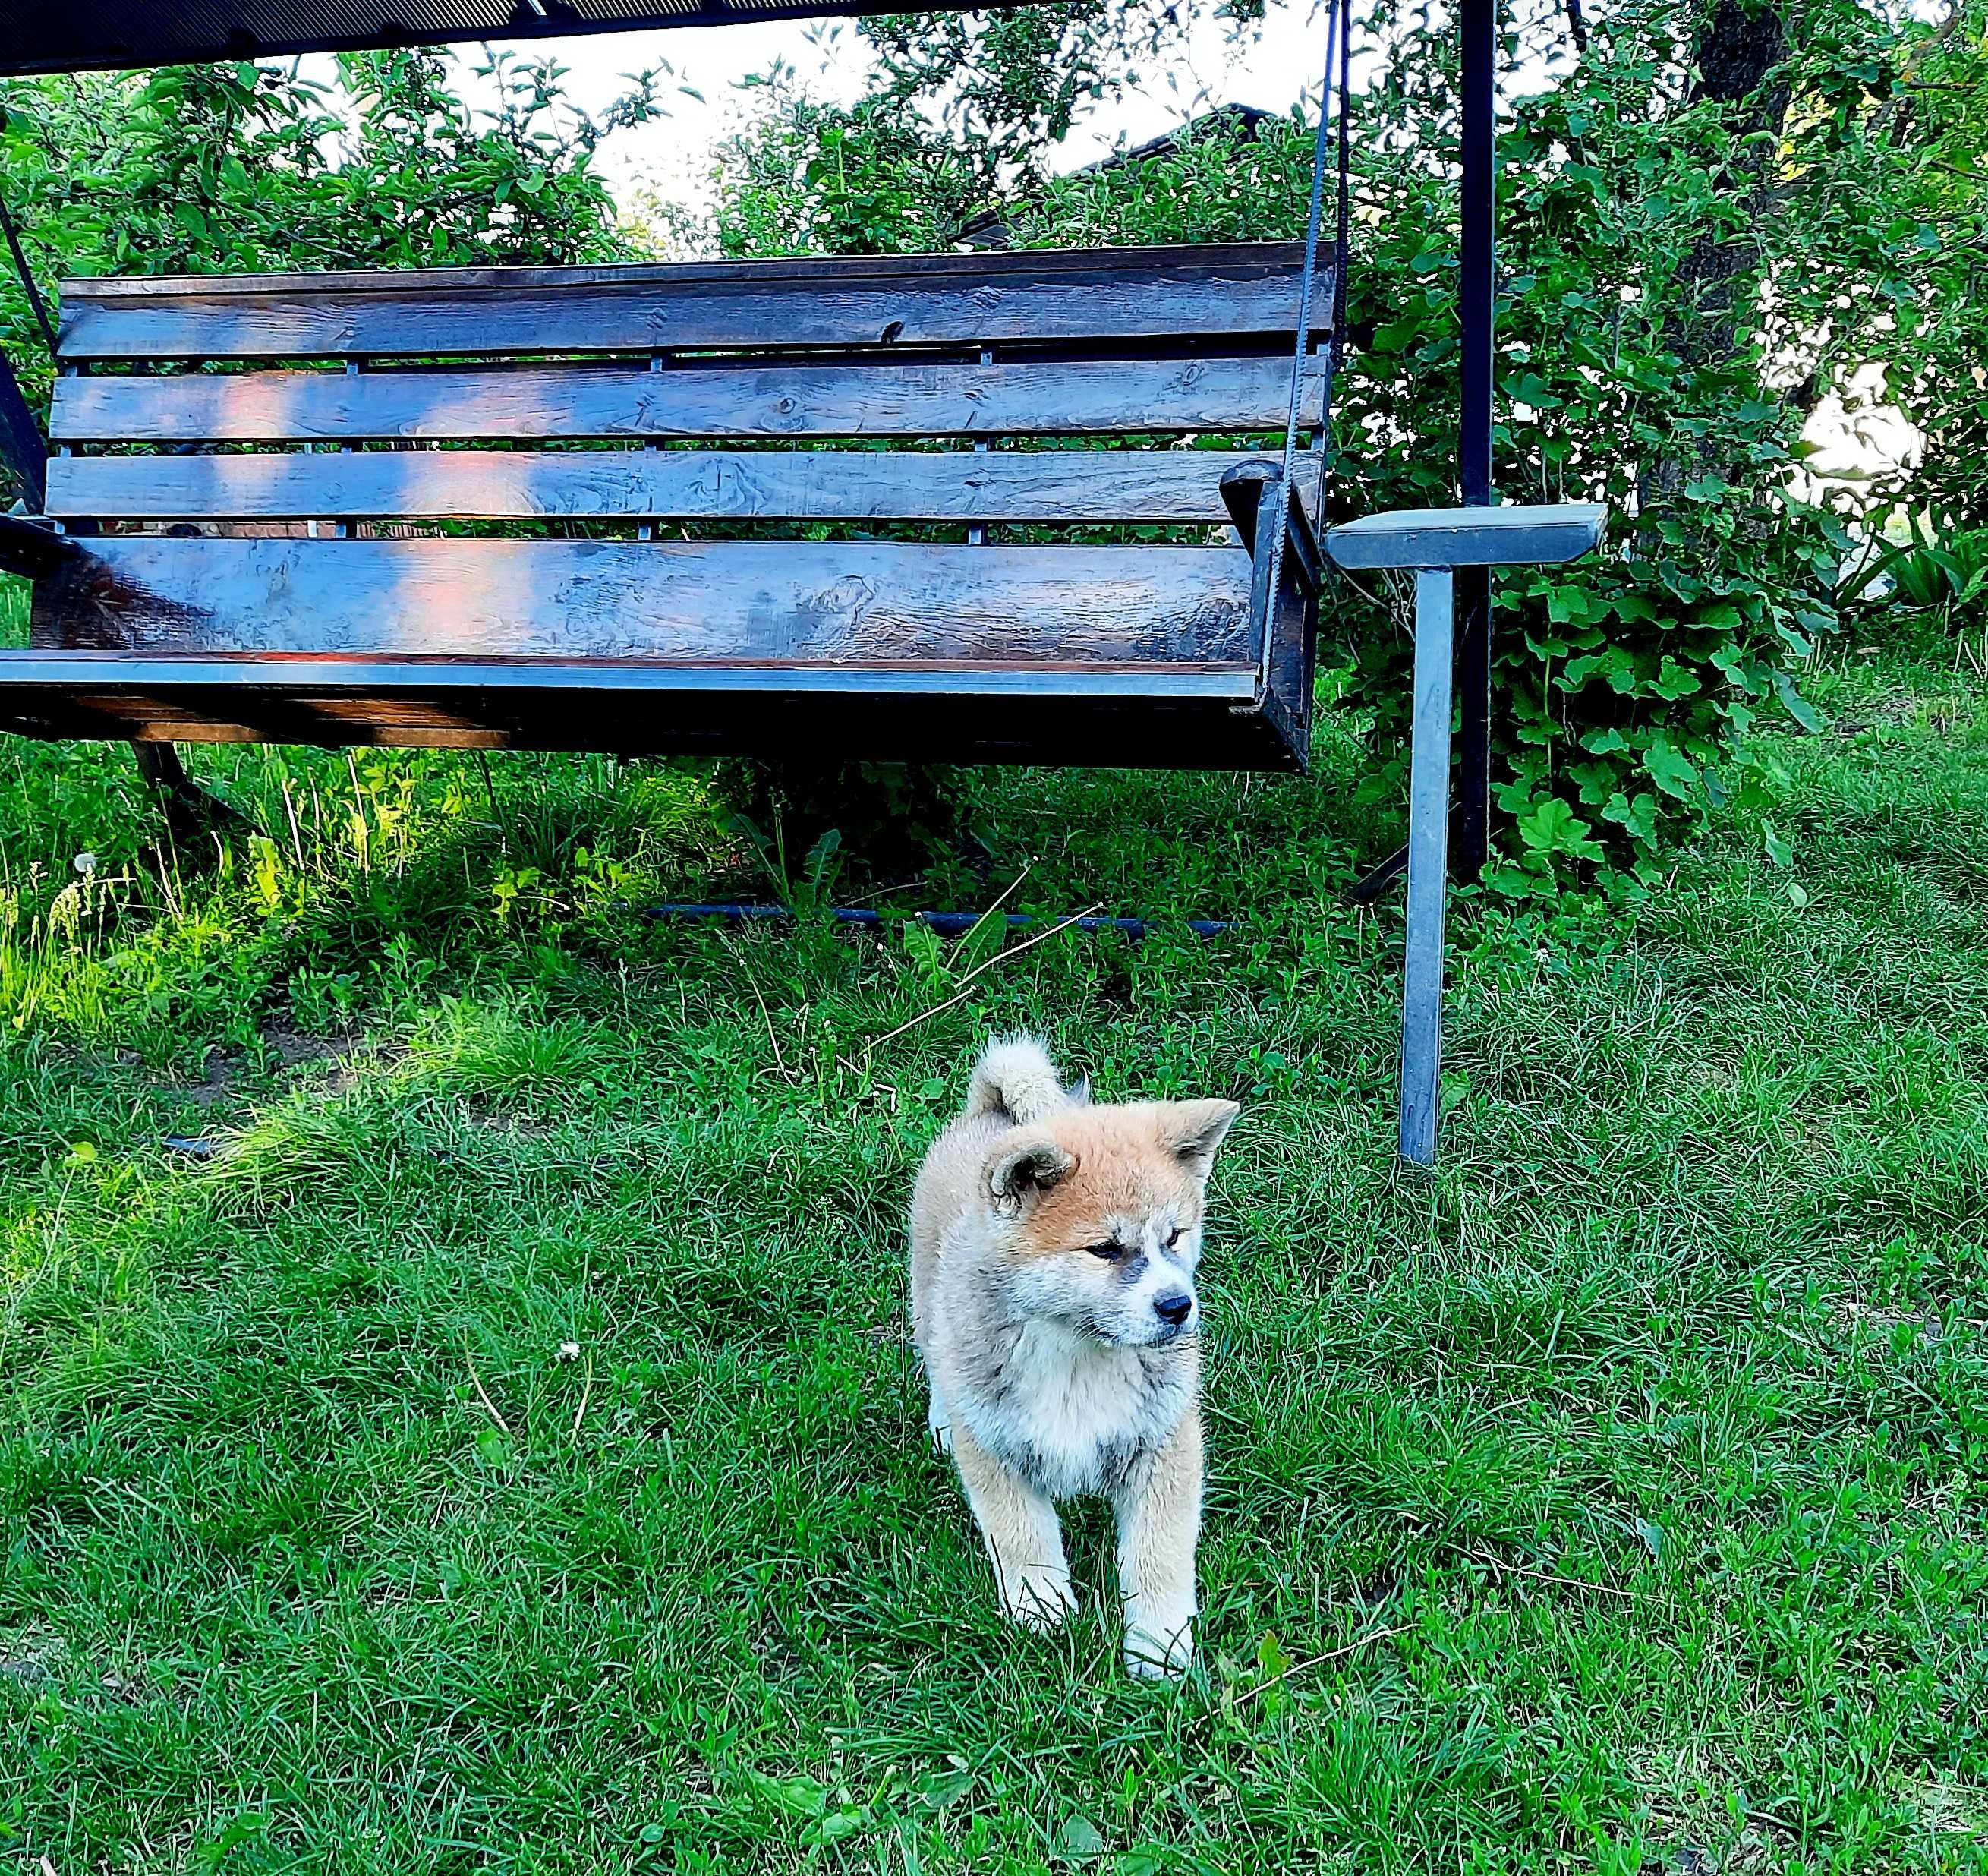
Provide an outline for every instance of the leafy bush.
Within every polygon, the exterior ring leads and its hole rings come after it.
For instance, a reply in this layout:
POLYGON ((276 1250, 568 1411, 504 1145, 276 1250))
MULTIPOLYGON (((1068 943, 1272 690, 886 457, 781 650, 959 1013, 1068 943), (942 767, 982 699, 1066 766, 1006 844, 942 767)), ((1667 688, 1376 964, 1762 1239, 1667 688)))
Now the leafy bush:
MULTIPOLYGON (((1893 588, 1865 579, 1838 590, 1889 512, 1935 507, 1942 534, 1980 523, 1988 442, 1988 327, 1974 283, 1985 230, 1980 61, 1986 8, 1969 0, 1937 29, 1834 0, 1800 13, 1627 0, 1590 24, 1572 59, 1539 27, 1526 49, 1552 62, 1543 88, 1511 109, 1500 134, 1498 484, 1504 500, 1605 499, 1614 513, 1606 552, 1579 565, 1504 579, 1496 604, 1496 781, 1509 821, 1501 884, 1517 892, 1545 887, 1566 868, 1619 862, 1645 870, 1712 805, 1770 796, 1746 732, 1763 710, 1814 723, 1795 679, 1848 599, 1893 588), (1931 447, 1886 486, 1818 493, 1804 475, 1805 421, 1875 361, 1931 447)), ((1218 120, 1161 155, 1048 179, 1026 127, 1049 122, 1063 91, 1025 57, 1003 88, 983 74, 1003 46, 953 18, 892 25, 877 93, 851 111, 824 114, 790 97, 727 154, 721 229, 732 249, 942 245, 997 195, 1009 237, 1021 246, 1276 238, 1302 232, 1313 132, 1299 120, 1239 136, 1218 120), (943 33, 954 66, 980 73, 981 117, 915 113, 911 103, 941 94, 928 33, 943 33)), ((1330 497, 1335 516, 1454 501, 1456 422, 1454 52, 1446 32, 1381 7, 1370 25, 1381 66, 1355 107, 1355 223, 1330 497)), ((1405 721, 1410 646, 1398 596, 1346 583, 1324 624, 1341 705, 1370 721, 1388 788, 1405 721)), ((1070 24, 1093 67, 1129 36, 1123 15, 1085 28, 1070 24)))
MULTIPOLYGON (((0 182, 45 296, 65 276, 610 260, 625 252, 612 198, 592 165, 601 137, 656 109, 648 78, 597 120, 565 103, 556 66, 495 54, 484 71, 496 87, 493 110, 475 113, 451 87, 448 59, 433 50, 343 56, 333 88, 299 75, 294 65, 181 66, 150 73, 15 80, 1 87, 0 182)), ((10 270, 0 270, 0 341, 33 388, 45 395, 50 367, 25 294, 10 270)))

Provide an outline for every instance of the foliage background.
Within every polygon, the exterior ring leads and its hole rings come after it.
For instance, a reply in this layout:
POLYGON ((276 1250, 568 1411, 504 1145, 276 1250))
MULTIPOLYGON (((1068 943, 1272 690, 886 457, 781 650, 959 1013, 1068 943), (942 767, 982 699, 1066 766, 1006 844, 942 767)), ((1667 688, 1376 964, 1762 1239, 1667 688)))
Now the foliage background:
MULTIPOLYGON (((1616 515, 1608 553, 1581 566, 1504 581, 1496 637, 1499 780, 1514 835, 1499 884, 1522 893, 1609 859, 1649 871, 1676 837, 1727 796, 1770 806, 1774 784, 1746 733, 1763 710, 1814 725, 1795 677, 1822 634, 1882 632, 1902 605, 1957 633, 1982 621, 1984 384, 1983 119, 1988 8, 1962 0, 1937 22, 1840 0, 1781 8, 1626 0, 1594 19, 1557 11, 1510 21, 1506 59, 1538 77, 1501 135, 1499 485, 1506 500, 1604 499, 1616 515), (1885 395, 1927 437, 1923 456, 1872 486, 1818 488, 1803 473, 1803 426, 1827 396, 1858 402, 1869 366, 1882 366, 1885 395)), ((844 110, 780 90, 761 125, 723 153, 717 236, 730 252, 942 247, 992 203, 1016 245, 1266 238, 1302 232, 1312 137, 1307 123, 1238 127, 1215 114, 1165 154, 1067 177, 1048 174, 1043 157, 1077 84, 1097 93, 1166 46, 1167 16, 1100 6, 1070 10, 1024 42, 956 15, 871 25, 884 73, 870 97, 844 110)), ((1445 21, 1381 0, 1360 26, 1367 77, 1354 103, 1356 220, 1330 503, 1339 516, 1454 500, 1455 69, 1445 21)), ((1396 598, 1347 586, 1328 621, 1338 702, 1365 720, 1384 758, 1398 755, 1409 648, 1396 598)), ((1391 792, 1399 774, 1388 762, 1371 785, 1391 792)))
MULTIPOLYGON (((1576 567, 1506 579, 1497 599, 1497 781, 1508 818, 1498 886, 1513 894, 1554 890, 1569 873, 1629 867, 1645 875, 1722 800, 1770 813, 1776 779, 1746 733, 1762 712, 1813 725, 1797 680, 1819 638, 1930 628, 1973 647, 1988 615, 1988 222, 1980 151, 1988 138, 1988 0, 1956 0, 1939 16, 1847 0, 1625 0, 1591 16, 1569 1, 1508 18, 1506 60, 1527 76, 1501 135, 1499 485, 1504 499, 1605 499, 1615 516, 1607 553, 1576 567), (1867 398, 1871 372, 1925 440, 1916 458, 1867 486, 1817 485, 1804 473, 1803 427, 1825 398, 1867 398)), ((39 275, 614 259, 654 234, 620 221, 594 164, 601 137, 657 110, 651 78, 596 120, 570 109, 555 65, 494 56, 495 112, 472 113, 437 54, 345 57, 329 90, 282 68, 245 65, 11 86, 0 174, 39 275)), ((1017 245, 1266 238, 1300 232, 1310 151, 1307 122, 1207 120, 1159 155, 1059 176, 1051 154, 1077 112, 1177 49, 1180 15, 1152 0, 1077 0, 992 16, 915 15, 866 23, 878 76, 854 107, 823 105, 786 75, 768 79, 756 120, 721 151, 711 225, 674 214, 667 235, 743 255, 942 249, 991 210, 1017 245)), ((1359 25, 1363 80, 1354 103, 1356 225, 1330 502, 1337 516, 1453 499, 1456 211, 1453 39, 1442 15, 1378 0, 1359 25)), ((1408 648, 1399 595, 1347 581, 1327 609, 1326 693, 1371 742, 1375 799, 1398 796, 1408 648)), ((737 779, 737 803, 776 801, 873 841, 904 799, 943 841, 946 790, 866 772, 737 779)), ((42 392, 48 367, 24 296, 0 280, 0 340, 42 392)))
MULTIPOLYGON (((556 64, 492 52, 481 67, 495 97, 492 107, 474 111, 460 94, 449 59, 434 50, 341 56, 331 84, 301 75, 295 65, 240 64, 15 81, 1 89, 0 184, 46 300, 67 275, 198 273, 611 260, 627 256, 614 205, 593 162, 604 136, 646 120, 658 108, 649 77, 596 119, 566 101, 556 64)), ((0 269, 0 342, 31 388, 46 395, 49 368, 46 346, 20 281, 0 269)))

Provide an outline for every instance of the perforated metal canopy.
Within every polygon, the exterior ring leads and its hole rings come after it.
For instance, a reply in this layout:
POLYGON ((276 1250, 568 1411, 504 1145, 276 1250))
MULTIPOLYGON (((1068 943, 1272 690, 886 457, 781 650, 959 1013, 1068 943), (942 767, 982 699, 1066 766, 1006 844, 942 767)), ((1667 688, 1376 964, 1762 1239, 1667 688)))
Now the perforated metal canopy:
POLYGON ((962 0, 0 0, 0 76, 153 66, 490 39, 524 39, 647 29, 962 8, 962 0))

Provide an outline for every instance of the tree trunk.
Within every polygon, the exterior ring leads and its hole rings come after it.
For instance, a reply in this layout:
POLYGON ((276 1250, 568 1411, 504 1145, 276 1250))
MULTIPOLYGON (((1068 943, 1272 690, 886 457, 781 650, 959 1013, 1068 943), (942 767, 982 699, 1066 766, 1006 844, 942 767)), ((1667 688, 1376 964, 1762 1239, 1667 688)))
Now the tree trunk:
MULTIPOLYGON (((1709 0, 1698 15, 1693 47, 1697 73, 1688 97, 1690 104, 1716 104, 1735 141, 1732 157, 1713 178, 1721 193, 1738 204, 1737 218, 1718 217, 1698 233, 1679 269, 1679 293, 1665 326, 1665 344, 1690 372, 1718 368, 1736 359, 1743 350, 1742 327, 1758 282, 1761 246, 1756 232, 1770 210, 1772 147, 1742 141, 1758 131, 1780 132, 1789 105, 1789 86, 1780 71, 1789 51, 1784 0, 1709 0)), ((1663 503, 1675 496, 1689 476, 1718 468, 1702 444, 1652 465, 1645 483, 1645 499, 1663 503)))
MULTIPOLYGON (((1773 0, 1714 0, 1710 12, 1700 16, 1694 46, 1699 73, 1689 101, 1718 104, 1736 141, 1763 130, 1779 134, 1790 102, 1787 82, 1776 75, 1788 51, 1784 18, 1773 0)), ((1699 234, 1681 269, 1686 303, 1674 319, 1673 347, 1690 366, 1718 364, 1731 359, 1738 351, 1742 284, 1759 266, 1760 244, 1751 233, 1724 234, 1715 227, 1699 234)), ((1772 158, 1769 148, 1742 143, 1719 179, 1726 191, 1743 201, 1748 222, 1756 226, 1766 213, 1772 158)))

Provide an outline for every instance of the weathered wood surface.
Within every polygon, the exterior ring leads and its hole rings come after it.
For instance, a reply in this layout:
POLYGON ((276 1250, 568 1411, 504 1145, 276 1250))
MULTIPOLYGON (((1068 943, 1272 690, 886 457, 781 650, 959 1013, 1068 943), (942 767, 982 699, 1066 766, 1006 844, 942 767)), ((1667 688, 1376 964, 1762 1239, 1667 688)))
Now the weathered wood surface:
MULTIPOLYGON (((50 434, 61 441, 264 442, 388 439, 766 438, 1134 433, 1280 429, 1287 414, 1292 363, 1267 357, 1141 361, 699 367, 658 372, 627 367, 409 371, 357 374, 327 371, 59 378, 55 388, 50 434)), ((1322 380, 1310 373, 1304 422, 1316 422, 1322 380)))
POLYGON ((38 648, 334 654, 343 658, 399 653, 859 664, 952 659, 997 663, 1249 661, 1249 557, 1230 548, 961 546, 799 541, 641 543, 501 540, 179 540, 136 537, 94 540, 36 588, 31 637, 38 648))
MULTIPOLYGON (((473 269, 339 274, 69 281, 64 286, 59 345, 64 359, 258 358, 936 344, 1167 339, 1199 336, 1262 337, 1294 330, 1303 253, 1296 242, 1060 252, 563 269, 473 269)), ((1329 269, 1321 267, 1317 303, 1327 303, 1329 269)))
POLYGON ((441 519, 921 520, 989 523, 1221 523, 1226 514, 1219 487, 1225 472, 1256 459, 1236 452, 1087 449, 945 453, 809 450, 496 452, 460 449, 319 453, 55 458, 50 461, 48 512, 56 516, 151 520, 436 518, 441 519))
POLYGON ((1445 567, 1555 564, 1579 557, 1598 545, 1607 523, 1608 509, 1601 504, 1554 504, 1391 511, 1362 518, 1330 530, 1326 550, 1337 564, 1354 569, 1445 567))
MULTIPOLYGON (((129 648, 0 656, 0 725, 32 734, 704 752, 866 753, 881 758, 1290 768, 1303 728, 1267 705, 1246 554, 1234 548, 929 546, 904 543, 201 540, 86 536, 38 587, 32 632, 39 648, 129 648)), ((1286 418, 1301 250, 1286 244, 1158 250, 77 283, 64 306, 65 361, 350 361, 354 369, 64 377, 51 428, 66 444, 765 441, 1280 432, 1286 418), (360 361, 502 361, 359 372, 360 361)), ((74 457, 59 462, 53 505, 70 517, 886 521, 1217 523, 1229 452, 994 451, 978 453, 705 450, 355 450, 350 453, 74 457)), ((1312 367, 1303 418, 1317 422, 1320 378, 1312 367)))
POLYGON ((1423 569, 1417 574, 1414 672, 1399 1146, 1402 1157, 1425 1167, 1435 1164, 1439 1114, 1441 1032, 1452 737, 1454 581, 1450 569, 1423 569))

